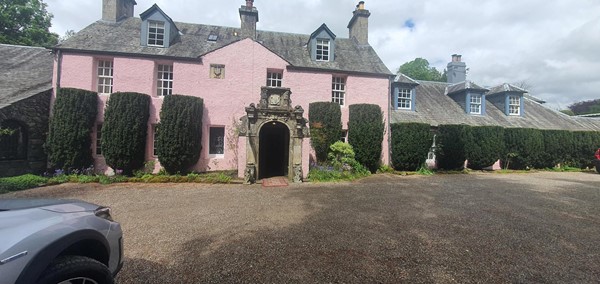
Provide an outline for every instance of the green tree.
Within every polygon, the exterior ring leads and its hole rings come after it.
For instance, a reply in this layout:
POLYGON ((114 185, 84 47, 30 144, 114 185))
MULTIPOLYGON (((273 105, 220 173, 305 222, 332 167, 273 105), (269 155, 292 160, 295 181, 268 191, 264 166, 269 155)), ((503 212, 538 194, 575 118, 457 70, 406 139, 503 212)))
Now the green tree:
POLYGON ((54 169, 81 169, 93 165, 91 132, 96 119, 98 106, 98 98, 97 93, 85 90, 69 88, 62 88, 58 91, 49 128, 49 134, 46 141, 45 148, 48 155, 49 166, 54 169))
POLYGON ((355 157, 357 161, 369 169, 372 173, 376 172, 380 165, 383 138, 384 136, 385 126, 381 109, 378 105, 370 104, 356 104, 349 106, 348 138, 348 142, 353 148, 355 152, 355 157))
POLYGON ((52 14, 46 11, 47 4, 40 0, 0 0, 0 43, 8 44, 34 46, 41 46, 45 47, 52 46, 58 43, 58 35, 49 31, 51 24, 52 14))
POLYGON ((311 145, 315 151, 316 155, 317 161, 322 162, 326 161, 327 159, 330 146, 340 139, 342 130, 341 114, 340 105, 336 103, 328 102, 315 102, 309 104, 309 116, 311 135, 311 145))
POLYGON ((157 149, 159 161, 168 173, 186 173, 198 160, 200 156, 202 135, 203 99, 197 97, 178 95, 171 95, 164 98, 160 114, 160 121, 158 135, 158 141, 157 149))
POLYGON ((149 113, 150 99, 149 95, 138 93, 121 93, 117 92, 112 94, 108 100, 104 116, 104 122, 102 130, 102 152, 108 165, 115 170, 122 170, 124 174, 129 175, 135 170, 141 168, 144 164, 149 113))
POLYGON ((408 62, 404 63, 399 67, 398 72, 408 76, 414 79, 420 80, 431 81, 435 81, 446 82, 446 70, 442 73, 434 67, 430 67, 429 63, 426 59, 420 58, 416 58, 415 60, 408 62))
POLYGON ((572 111, 575 115, 580 115, 591 114, 600 113, 600 99, 594 99, 596 100, 591 100, 574 103, 568 106, 568 109, 572 111))

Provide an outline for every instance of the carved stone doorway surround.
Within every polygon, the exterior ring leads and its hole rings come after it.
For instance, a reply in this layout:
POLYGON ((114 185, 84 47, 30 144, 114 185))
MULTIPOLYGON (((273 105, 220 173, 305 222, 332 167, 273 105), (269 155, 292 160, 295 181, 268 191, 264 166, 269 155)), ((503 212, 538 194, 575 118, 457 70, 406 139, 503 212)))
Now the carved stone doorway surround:
MULTIPOLYGON (((240 136, 246 136, 246 165, 244 177, 246 184, 251 184, 256 182, 257 178, 265 176, 260 172, 261 166, 260 153, 261 131, 265 125, 282 124, 289 129, 289 143, 286 143, 289 149, 288 162, 285 173, 286 177, 294 182, 300 183, 303 179, 302 164, 302 145, 303 139, 309 137, 309 130, 307 126, 307 120, 303 117, 304 111, 302 107, 298 105, 294 107, 291 106, 292 102, 290 97, 292 93, 289 88, 262 87, 260 98, 258 105, 252 104, 245 108, 247 115, 241 118, 242 124, 240 131, 240 136)), ((280 157, 284 159, 287 157, 280 157)))

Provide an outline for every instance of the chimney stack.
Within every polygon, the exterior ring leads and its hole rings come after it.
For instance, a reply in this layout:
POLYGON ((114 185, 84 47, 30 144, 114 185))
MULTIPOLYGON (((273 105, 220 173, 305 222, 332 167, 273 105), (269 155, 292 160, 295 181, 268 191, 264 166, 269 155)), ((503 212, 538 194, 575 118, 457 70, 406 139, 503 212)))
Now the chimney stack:
POLYGON ((364 1, 360 1, 357 5, 355 11, 353 12, 353 16, 348 25, 349 33, 349 37, 350 39, 354 38, 360 45, 368 45, 368 19, 371 14, 367 9, 366 11, 364 1))
POLYGON ((254 0, 246 0, 246 5, 242 6, 239 10, 240 17, 241 23, 241 34, 242 38, 249 37, 256 40, 256 23, 259 21, 258 12, 256 8, 253 5, 254 0))
POLYGON ((124 19, 133 17, 134 13, 134 6, 137 4, 135 0, 103 0, 102 13, 102 20, 112 22, 116 22, 120 21, 124 19))
POLYGON ((452 56, 452 60, 447 66, 447 82, 452 84, 461 82, 466 81, 466 65, 462 60, 461 55, 457 54, 453 54, 452 56))

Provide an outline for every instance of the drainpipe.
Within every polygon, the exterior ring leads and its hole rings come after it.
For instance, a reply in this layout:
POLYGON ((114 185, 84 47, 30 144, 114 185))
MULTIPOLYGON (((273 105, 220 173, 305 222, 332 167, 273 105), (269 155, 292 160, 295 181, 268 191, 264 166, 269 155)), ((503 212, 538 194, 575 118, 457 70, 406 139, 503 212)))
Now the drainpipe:
POLYGON ((55 85, 56 90, 60 89, 61 82, 62 64, 62 52, 61 50, 57 50, 57 74, 56 87, 55 85))

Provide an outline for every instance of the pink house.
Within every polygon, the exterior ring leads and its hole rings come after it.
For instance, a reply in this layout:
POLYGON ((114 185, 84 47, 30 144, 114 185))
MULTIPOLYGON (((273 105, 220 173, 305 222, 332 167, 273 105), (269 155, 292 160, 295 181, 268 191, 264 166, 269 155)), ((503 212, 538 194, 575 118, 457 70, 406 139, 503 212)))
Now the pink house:
MULTIPOLYGON (((54 86, 79 88, 97 91, 101 97, 94 138, 95 167, 110 172, 104 161, 99 144, 105 104, 112 92, 141 92, 153 97, 148 130, 146 161, 157 160, 157 170, 160 166, 154 151, 154 135, 163 98, 173 93, 204 98, 203 136, 201 157, 193 169, 198 171, 235 170, 248 181, 282 174, 300 182, 308 173, 311 150, 307 119, 309 103, 319 101, 332 101, 340 104, 344 129, 348 129, 348 105, 366 103, 378 104, 388 118, 391 74, 368 42, 368 20, 370 13, 361 1, 354 11, 348 26, 350 38, 339 38, 324 24, 309 35, 261 31, 255 30, 259 12, 250 0, 239 9, 241 27, 237 28, 175 22, 155 4, 137 18, 133 17, 135 0, 103 0, 103 17, 56 47, 54 86)), ((383 164, 388 164, 388 138, 383 141, 381 159, 383 164)))

